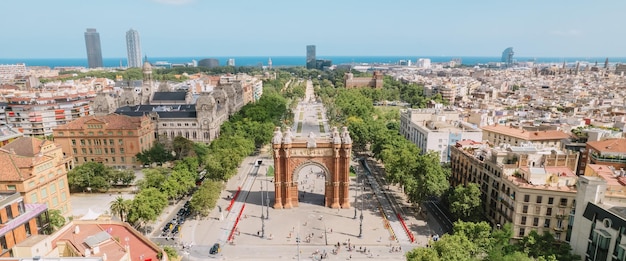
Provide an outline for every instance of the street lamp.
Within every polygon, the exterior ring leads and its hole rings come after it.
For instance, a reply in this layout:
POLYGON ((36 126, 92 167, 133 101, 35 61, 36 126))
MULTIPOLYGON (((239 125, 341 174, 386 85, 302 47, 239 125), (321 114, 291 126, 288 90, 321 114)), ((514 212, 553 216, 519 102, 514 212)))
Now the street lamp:
POLYGON ((363 184, 361 184, 361 198, 362 196, 361 205, 360 221, 359 232, 359 238, 362 238, 362 234, 363 218, 363 201, 364 203, 363 196, 363 184))
MULTIPOLYGON (((358 173, 357 172, 356 186, 358 187, 355 187, 355 193, 354 210, 354 215, 353 219, 356 219, 357 217, 357 201, 358 193, 359 177, 358 173)), ((356 172, 356 167, 355 170, 356 172)))
POLYGON ((262 222, 262 226, 261 233, 260 237, 263 238, 264 236, 264 228, 265 226, 264 221, 265 219, 263 211, 264 202, 263 199, 263 182, 260 182, 261 186, 261 217, 260 217, 262 222))
POLYGON ((268 191, 265 192, 266 196, 266 200, 267 204, 266 209, 266 219, 269 219, 269 208, 270 202, 269 197, 269 185, 267 185, 267 178, 265 179, 267 190, 268 188, 268 191))

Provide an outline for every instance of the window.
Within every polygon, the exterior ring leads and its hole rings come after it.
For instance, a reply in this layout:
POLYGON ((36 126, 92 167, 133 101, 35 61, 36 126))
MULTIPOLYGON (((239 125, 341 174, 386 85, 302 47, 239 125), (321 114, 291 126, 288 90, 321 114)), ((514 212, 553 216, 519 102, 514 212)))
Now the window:
POLYGON ((88 138, 87 143, 90 147, 92 145, 92 141, 93 140, 89 139, 88 138))
POLYGON ((527 217, 526 216, 522 216, 521 221, 521 225, 526 225, 527 217))
POLYGON ((540 214, 541 207, 540 206, 536 206, 535 209, 535 213, 536 215, 540 214))
POLYGON ((123 139, 118 139, 118 141, 119 145, 123 145, 123 139))
POLYGON ((41 197, 44 198, 46 198, 48 193, 47 194, 47 190, 46 188, 42 188, 40 192, 41 193, 41 197))
POLYGON ((542 196, 537 196, 536 199, 536 203, 541 204, 542 202, 542 196))
POLYGON ((62 192, 60 193, 61 197, 61 201, 64 202, 67 200, 67 197, 65 192, 62 192))
POLYGON ((13 215, 11 206, 9 205, 10 206, 6 206, 5 209, 7 216, 9 220, 11 220, 15 217, 13 215))
POLYGON ((73 152, 74 154, 78 154, 77 149, 75 148, 73 148, 73 152))
POLYGON ((29 222, 25 222, 27 223, 24 223, 25 231, 26 231, 26 235, 29 236, 31 235, 30 223, 29 222))
POLYGON ((124 154, 125 152, 124 148, 120 148, 119 151, 120 149, 120 154, 124 154))
POLYGON ((25 206, 23 201, 19 201, 18 204, 18 210, 19 214, 22 214, 26 212, 25 210, 25 206))
POLYGON ((82 148, 81 151, 82 149, 82 154, 87 154, 86 148, 82 148))
POLYGON ((520 228, 519 231, 518 236, 520 237, 524 237, 525 235, 525 228, 520 228))
POLYGON ((30 188, 34 187, 35 186, 35 182, 34 181, 30 181, 28 185, 30 188))
POLYGON ((125 163, 125 157, 120 157, 122 163, 125 163))
POLYGON ((102 139, 103 145, 107 145, 107 139, 103 139, 103 141, 102 139))
POLYGON ((108 152, 108 148, 104 148, 104 154, 108 154, 109 150, 108 152))
POLYGON ((6 239, 4 235, 0 237, 0 247, 1 247, 3 251, 8 250, 8 247, 6 239))
POLYGON ((112 157, 112 162, 116 162, 116 157, 112 157))
POLYGON ((16 185, 7 185, 7 190, 16 190, 16 185))
POLYGON ((115 154, 115 148, 110 148, 110 150, 111 154, 115 154))
POLYGON ((31 195, 31 203, 37 203, 38 201, 37 193, 36 192, 32 194, 31 195))
POLYGON ((552 208, 548 207, 550 208, 547 208, 546 212, 546 216, 551 216, 552 214, 552 208))
POLYGON ((530 195, 524 195, 524 202, 529 202, 530 200, 530 195))
POLYGON ((538 226, 539 222, 539 218, 535 217, 533 220, 533 226, 538 226))
POLYGON ((50 193, 53 194, 56 192, 56 183, 55 185, 54 183, 50 185, 50 193))
POLYGON ((598 230, 594 230, 592 234, 592 238, 591 242, 589 242, 587 250, 587 255, 591 257, 596 257, 592 260, 607 260, 608 252, 611 240, 610 234, 604 230, 600 229, 598 230))
POLYGON ((114 140, 113 139, 109 139, 109 145, 114 145, 114 140))
POLYGON ((560 201, 560 206, 564 207, 567 206, 568 200, 567 198, 561 198, 560 201))
POLYGON ((80 145, 83 146, 85 146, 85 140, 83 139, 80 140, 80 145))
POLYGON ((522 213, 528 213, 528 207, 529 206, 525 205, 523 207, 522 213))
POLYGON ((58 205, 58 201, 57 197, 53 197, 52 199, 52 203, 53 207, 59 206, 58 205))
POLYGON ((71 141, 72 146, 76 146, 76 141, 77 140, 73 139, 71 141))
POLYGON ((128 131, 128 135, 130 136, 134 134, 133 133, 132 131, 128 131))
POLYGON ((58 186, 60 190, 63 189, 64 189, 64 179, 61 179, 60 181, 59 179, 58 186))
POLYGON ((544 223, 544 227, 549 228, 550 226, 551 220, 549 219, 545 219, 544 223))

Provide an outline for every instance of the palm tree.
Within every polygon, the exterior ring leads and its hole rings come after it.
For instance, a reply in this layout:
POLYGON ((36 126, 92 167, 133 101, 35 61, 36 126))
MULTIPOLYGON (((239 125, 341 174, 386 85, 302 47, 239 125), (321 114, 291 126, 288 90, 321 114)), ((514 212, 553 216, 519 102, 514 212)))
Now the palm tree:
POLYGON ((130 205, 131 201, 129 200, 124 199, 122 196, 118 196, 115 200, 110 203, 110 209, 113 215, 119 215, 121 221, 124 222, 124 217, 128 212, 130 208, 130 205))

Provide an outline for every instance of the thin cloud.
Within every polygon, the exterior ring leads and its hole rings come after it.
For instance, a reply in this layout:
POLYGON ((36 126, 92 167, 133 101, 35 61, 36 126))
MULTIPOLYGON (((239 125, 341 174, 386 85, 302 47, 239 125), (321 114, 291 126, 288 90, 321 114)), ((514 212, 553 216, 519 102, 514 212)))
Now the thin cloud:
POLYGON ((193 0, 152 0, 158 3, 172 5, 182 5, 189 4, 195 1, 193 0))
POLYGON ((561 36, 579 36, 583 33, 581 31, 573 29, 568 29, 570 30, 563 30, 551 31, 550 33, 554 35, 561 36))

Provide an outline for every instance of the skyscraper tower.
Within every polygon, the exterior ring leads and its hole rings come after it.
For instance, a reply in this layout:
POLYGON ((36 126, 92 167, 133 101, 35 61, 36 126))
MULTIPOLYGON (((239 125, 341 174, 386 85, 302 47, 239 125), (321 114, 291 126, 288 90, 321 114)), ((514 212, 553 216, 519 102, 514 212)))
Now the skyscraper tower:
POLYGON ((315 69, 316 67, 316 46, 314 45, 307 45, 306 48, 306 68, 309 69, 315 69))
POLYGON ((272 68, 272 61, 270 57, 268 60, 268 69, 271 70, 272 68))
POLYGON ((88 62, 88 68, 96 68, 103 67, 103 64, 101 48, 99 33, 93 28, 88 28, 84 34, 87 54, 88 62))
POLYGON ((129 68, 136 67, 141 67, 142 65, 140 40, 138 31, 131 29, 126 33, 126 44, 127 48, 128 66, 129 68))

